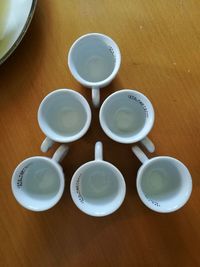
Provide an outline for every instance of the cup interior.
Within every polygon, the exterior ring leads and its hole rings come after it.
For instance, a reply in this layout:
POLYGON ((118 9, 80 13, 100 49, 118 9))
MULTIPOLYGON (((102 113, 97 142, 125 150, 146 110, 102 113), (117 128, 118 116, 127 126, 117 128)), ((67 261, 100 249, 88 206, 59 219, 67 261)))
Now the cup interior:
POLYGON ((89 127, 91 119, 91 113, 90 108, 86 100, 78 93, 74 91, 65 89, 61 89, 49 94, 47 97, 45 97, 40 106, 38 113, 38 118, 39 124, 44 133, 49 137, 56 141, 63 142, 73 141, 78 139, 86 132, 89 127))
POLYGON ((188 199, 191 193, 192 186, 191 177, 189 172, 185 166, 179 161, 175 159, 168 157, 160 157, 149 160, 144 166, 142 166, 138 173, 137 184, 137 188, 139 195, 144 203, 150 208, 159 212, 170 212, 176 210, 184 205, 188 199))
POLYGON ((20 204, 28 209, 36 211, 40 211, 48 209, 56 204, 60 198, 62 194, 64 187, 64 179, 61 179, 63 176, 61 168, 57 163, 52 163, 52 160, 44 157, 33 157, 35 158, 30 158, 22 162, 16 169, 13 175, 12 180, 12 190, 15 197, 20 204))
POLYGON ((113 94, 106 99, 102 105, 100 112, 100 123, 105 133, 111 138, 116 141, 123 143, 132 143, 140 140, 146 136, 152 128, 154 120, 154 111, 152 106, 149 100, 142 94, 136 91, 130 90, 122 90, 113 94))
POLYGON ((101 82, 105 80, 111 76, 113 72, 117 72, 119 65, 115 63, 118 62, 119 64, 119 50, 116 44, 108 37, 104 35, 98 34, 88 34, 78 39, 72 46, 69 53, 69 59, 68 61, 70 70, 77 80, 82 83, 86 82, 91 83, 96 83, 101 82))
POLYGON ((71 192, 72 198, 76 205, 80 209, 87 214, 94 216, 104 216, 110 214, 119 208, 123 201, 125 196, 125 184, 124 179, 122 175, 116 167, 111 164, 104 161, 92 161, 85 164, 79 168, 73 176, 71 183, 71 192))

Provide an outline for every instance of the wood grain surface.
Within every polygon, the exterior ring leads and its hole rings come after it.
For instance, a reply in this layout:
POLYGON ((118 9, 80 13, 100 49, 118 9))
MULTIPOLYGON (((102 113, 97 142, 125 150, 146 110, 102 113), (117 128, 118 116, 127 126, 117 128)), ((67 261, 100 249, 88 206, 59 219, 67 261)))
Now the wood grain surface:
MULTIPOLYGON (((200 162, 199 158, 200 146, 200 0, 123 0, 104 0, 100 1, 90 0, 75 0, 65 1, 42 0, 38 3, 32 23, 24 39, 13 55, 0 67, 0 198, 0 267, 45 267, 84 267, 93 266, 97 267, 152 266, 200 266, 200 162), (51 210, 41 213, 35 213, 24 209, 14 199, 10 187, 12 173, 18 163, 29 156, 42 155, 39 148, 44 136, 38 126, 37 117, 38 106, 45 95, 57 88, 72 88, 85 96, 91 105, 91 91, 77 83, 71 75, 67 66, 67 54, 72 43, 80 36, 90 32, 100 32, 108 35, 116 41, 120 48, 122 56, 122 64, 119 72, 112 84, 101 90, 101 103, 110 93, 123 88, 137 89, 146 95, 153 103, 156 117, 154 126, 150 135, 156 146, 156 152, 151 156, 162 155, 169 155, 179 159, 189 168, 193 178, 193 191, 189 202, 179 211, 169 214, 159 214, 151 211, 142 204, 136 192, 136 175, 140 164, 131 151, 131 145, 118 144, 107 137, 100 128, 97 109, 92 108, 92 124, 87 134, 80 140, 70 144, 70 152, 62 163, 65 172, 66 182, 65 192, 60 202, 51 210), (98 140, 102 141, 104 146, 104 158, 115 165, 124 175, 127 187, 127 192, 124 203, 116 213, 103 218, 94 218, 81 213, 72 202, 69 191, 69 186, 72 175, 81 164, 93 159, 94 144, 98 140)), ((52 156, 56 146, 45 155, 52 156)))

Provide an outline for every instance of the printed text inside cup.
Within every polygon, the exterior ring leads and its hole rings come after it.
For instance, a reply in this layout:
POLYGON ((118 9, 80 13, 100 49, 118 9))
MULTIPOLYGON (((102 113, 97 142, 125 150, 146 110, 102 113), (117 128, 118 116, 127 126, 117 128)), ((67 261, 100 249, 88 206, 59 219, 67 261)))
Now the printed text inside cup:
POLYGON ((148 115, 148 110, 146 106, 140 99, 133 95, 128 95, 128 98, 135 101, 136 102, 140 104, 145 112, 146 117, 148 118, 149 114, 148 115))

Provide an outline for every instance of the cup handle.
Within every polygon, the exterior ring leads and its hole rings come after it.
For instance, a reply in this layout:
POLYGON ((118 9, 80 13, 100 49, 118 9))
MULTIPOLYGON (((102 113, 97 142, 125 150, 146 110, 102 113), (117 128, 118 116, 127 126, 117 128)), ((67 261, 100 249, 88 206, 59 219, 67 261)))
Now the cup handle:
POLYGON ((142 150, 137 146, 133 146, 132 149, 132 150, 135 155, 141 162, 142 163, 144 163, 149 160, 148 158, 142 150))
POLYGON ((155 150, 155 146, 151 140, 147 137, 144 138, 140 141, 141 143, 147 150, 148 151, 151 153, 153 153, 155 150))
POLYGON ((96 141, 95 148, 95 160, 103 160, 103 147, 102 142, 98 141, 97 143, 96 141))
POLYGON ((69 147, 67 145, 63 144, 59 146, 59 147, 55 152, 52 158, 52 160, 53 160, 59 163, 59 161, 60 163, 67 154, 69 149, 69 147))
POLYGON ((48 151, 52 146, 55 142, 51 139, 48 137, 46 137, 42 143, 40 148, 43 153, 44 151, 44 153, 48 151))
POLYGON ((96 87, 92 87, 92 100, 93 104, 95 107, 99 107, 100 103, 100 88, 96 87))

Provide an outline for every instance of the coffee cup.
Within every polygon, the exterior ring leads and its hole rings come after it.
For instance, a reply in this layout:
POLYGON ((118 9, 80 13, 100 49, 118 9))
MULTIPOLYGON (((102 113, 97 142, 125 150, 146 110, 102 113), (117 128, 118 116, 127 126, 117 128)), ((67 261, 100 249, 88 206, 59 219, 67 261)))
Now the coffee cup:
POLYGON ((54 154, 52 158, 37 156, 31 157, 26 159, 19 164, 16 168, 12 176, 11 186, 13 194, 18 203, 23 206, 23 207, 32 211, 44 211, 49 209, 56 205, 62 196, 64 189, 65 180, 64 179, 64 174, 62 168, 59 163, 65 156, 68 151, 68 147, 63 144, 57 150, 54 154))
POLYGON ((94 106, 98 107, 100 103, 100 88, 107 86, 116 76, 120 66, 121 62, 121 56, 119 48, 115 42, 109 37, 103 34, 97 33, 89 33, 78 38, 72 45, 69 51, 68 56, 68 65, 71 72, 73 76, 78 82, 84 86, 92 89, 92 101, 94 106))
POLYGON ((155 150, 155 146, 152 142, 147 136, 152 128, 154 123, 154 110, 152 105, 150 101, 146 96, 139 92, 134 90, 127 89, 123 89, 116 92, 107 97, 103 103, 100 109, 99 118, 101 126, 106 135, 115 141, 120 143, 131 144, 140 141, 146 148, 149 152, 153 152, 155 150))
POLYGON ((39 107, 38 112, 38 122, 41 129, 46 136, 47 136, 43 142, 41 146, 41 151, 45 152, 56 142, 63 143, 67 143, 72 142, 79 139, 86 133, 90 126, 91 120, 91 110, 89 105, 86 99, 79 93, 73 90, 69 89, 59 89, 52 92, 45 97, 42 101, 39 107))
POLYGON ((142 202, 149 208, 154 211, 162 213, 167 213, 175 211, 179 209, 185 205, 189 198, 191 194, 192 190, 192 179, 189 171, 185 165, 180 161, 172 157, 166 156, 161 156, 148 159, 144 153, 138 146, 134 146, 132 149, 137 158, 141 161, 142 165, 138 171, 136 183, 137 189, 138 194, 142 202))
POLYGON ((78 169, 74 174, 71 181, 70 188, 71 196, 76 206, 83 212, 89 215, 99 217, 108 215, 116 211, 121 205, 125 197, 126 187, 124 179, 121 173, 115 166, 108 162, 103 160, 103 150, 101 141, 95 144, 95 160, 86 163, 80 167, 78 169))

